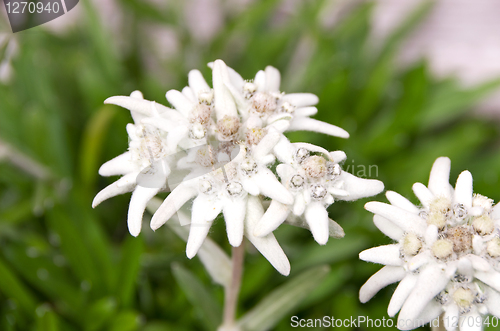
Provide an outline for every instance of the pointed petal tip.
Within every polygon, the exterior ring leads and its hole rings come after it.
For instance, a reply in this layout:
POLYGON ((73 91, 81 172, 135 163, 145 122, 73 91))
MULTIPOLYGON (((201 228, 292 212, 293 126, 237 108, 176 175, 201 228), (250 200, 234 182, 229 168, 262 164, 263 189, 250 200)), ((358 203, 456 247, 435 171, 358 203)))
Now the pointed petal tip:
POLYGON ((368 211, 372 212, 373 208, 377 205, 378 201, 372 201, 365 203, 364 208, 368 211))

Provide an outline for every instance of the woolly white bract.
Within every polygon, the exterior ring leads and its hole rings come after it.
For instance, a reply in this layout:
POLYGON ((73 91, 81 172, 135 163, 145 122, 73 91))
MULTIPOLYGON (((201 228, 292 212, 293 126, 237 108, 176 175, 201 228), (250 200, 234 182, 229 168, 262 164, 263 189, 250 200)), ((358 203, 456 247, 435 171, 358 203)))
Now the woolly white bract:
POLYGON ((450 162, 449 158, 441 157, 436 160, 431 170, 428 187, 420 183, 413 184, 413 191, 423 205, 417 207, 398 193, 389 191, 386 195, 391 204, 376 202, 370 202, 365 205, 366 209, 374 214, 374 224, 385 234, 398 243, 369 249, 360 253, 360 259, 367 261, 386 265, 366 282, 360 290, 360 299, 363 303, 368 301, 382 288, 392 283, 399 282, 388 306, 388 314, 392 317, 398 313, 399 328, 403 330, 413 329, 434 319, 444 313, 444 322, 447 330, 482 330, 482 316, 488 313, 500 318, 500 207, 492 205, 492 200, 478 194, 473 194, 472 177, 469 171, 462 172, 457 180, 455 189, 449 184, 450 162))
POLYGON ((93 207, 112 196, 133 191, 127 219, 130 233, 136 237, 140 232, 144 210, 149 200, 161 191, 173 189, 152 217, 151 226, 155 231, 188 202, 192 201, 190 229, 186 252, 189 258, 195 256, 205 239, 212 223, 221 212, 224 216, 229 243, 238 247, 245 235, 281 274, 289 274, 290 266, 286 256, 271 232, 287 219, 290 224, 309 228, 319 244, 325 244, 330 234, 336 237, 344 236, 341 227, 329 218, 326 208, 336 200, 352 200, 376 194, 384 190, 381 181, 358 178, 343 171, 339 165, 346 157, 343 152, 330 152, 311 144, 291 144, 283 133, 287 131, 306 130, 347 138, 349 134, 339 127, 309 118, 318 111, 314 106, 319 100, 315 95, 307 93, 286 94, 280 91, 280 74, 273 66, 258 72, 253 80, 247 81, 222 61, 218 60, 208 65, 213 69, 213 89, 208 85, 198 70, 189 72, 189 85, 181 91, 171 90, 165 94, 173 109, 143 99, 141 92, 133 92, 130 97, 122 96, 111 97, 105 101, 131 110, 134 123, 127 126, 130 142, 128 151, 103 165, 98 172, 103 176, 124 175, 119 180, 104 189, 95 197, 93 207), (268 167, 277 163, 279 179, 268 167), (270 207, 265 211, 264 198, 271 199, 270 207))

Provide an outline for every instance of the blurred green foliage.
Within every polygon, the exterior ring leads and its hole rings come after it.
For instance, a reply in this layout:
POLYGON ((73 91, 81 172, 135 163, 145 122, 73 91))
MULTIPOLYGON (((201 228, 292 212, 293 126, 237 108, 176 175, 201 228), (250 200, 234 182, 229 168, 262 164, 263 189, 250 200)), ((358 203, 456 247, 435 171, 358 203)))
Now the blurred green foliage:
MULTIPOLYGON (((127 196, 116 197, 91 210, 92 197, 113 179, 98 177, 98 166, 127 148, 125 125, 132 120, 127 111, 103 104, 103 100, 112 95, 126 95, 136 89, 142 90, 147 99, 165 103, 164 92, 186 86, 188 70, 199 67, 210 80, 207 63, 221 57, 247 79, 269 64, 282 70, 282 90, 289 92, 313 92, 321 98, 317 118, 344 127, 352 136, 348 140, 301 132, 290 134, 291 140, 311 142, 332 150, 344 149, 349 157, 345 165, 358 172, 361 166, 377 166, 370 175, 384 181, 387 190, 394 190, 417 202, 411 192, 411 185, 417 181, 426 183, 432 163, 437 156, 449 156, 452 161, 452 182, 463 169, 469 169, 474 177, 475 190, 499 201, 498 178, 500 174, 499 125, 473 116, 470 111, 475 104, 500 85, 498 80, 466 90, 452 79, 436 80, 424 61, 400 70, 394 63, 402 40, 424 17, 431 5, 423 5, 382 45, 374 45, 369 37, 373 3, 361 3, 341 18, 333 28, 325 28, 319 23, 326 4, 322 1, 303 1, 297 14, 276 25, 274 21, 280 1, 257 0, 238 14, 228 16, 224 27, 210 43, 201 43, 192 38, 183 19, 181 2, 170 2, 161 9, 139 0, 125 0, 118 2, 134 32, 125 36, 128 52, 120 52, 110 31, 104 28, 90 1, 80 1, 84 21, 60 36, 38 27, 15 35, 20 45, 20 54, 13 62, 14 76, 10 84, 0 85, 0 138, 11 150, 32 160, 26 170, 9 161, 0 163, 0 330, 121 330, 212 330, 219 324, 223 290, 213 283, 197 259, 190 261, 185 257, 183 241, 165 227, 153 234, 147 225, 150 214, 146 215, 144 230, 138 238, 131 237, 126 230, 127 196), (146 69, 140 26, 144 21, 169 26, 179 37, 178 51, 167 59, 158 59, 158 67, 153 71, 146 69)), ((391 242, 372 225, 371 214, 362 209, 365 200, 352 203, 334 203, 329 215, 343 226, 347 236, 341 240, 332 240, 325 246, 317 246, 308 231, 283 225, 275 233, 293 265, 290 280, 310 268, 321 268, 326 274, 314 290, 290 310, 273 329, 288 331, 292 314, 304 318, 367 316, 373 319, 384 317, 394 286, 383 290, 367 304, 360 304, 357 298, 359 287, 380 267, 357 260, 358 253, 365 248, 391 242), (321 266, 330 265, 331 272, 321 266)), ((239 310, 240 314, 251 310, 270 292, 288 281, 250 246, 246 261, 239 310)), ((218 222, 210 233, 214 240, 229 251, 223 225, 218 222)), ((375 199, 386 201, 382 194, 375 199)))

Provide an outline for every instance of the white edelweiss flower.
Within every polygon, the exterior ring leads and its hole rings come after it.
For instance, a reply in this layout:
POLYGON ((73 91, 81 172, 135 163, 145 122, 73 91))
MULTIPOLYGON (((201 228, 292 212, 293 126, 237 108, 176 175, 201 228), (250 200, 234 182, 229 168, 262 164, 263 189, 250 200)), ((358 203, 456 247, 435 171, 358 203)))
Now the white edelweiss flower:
MULTIPOLYGON (((316 95, 309 93, 296 93, 286 94, 280 91, 280 72, 275 68, 271 66, 267 66, 264 71, 262 70, 257 73, 254 79, 250 81, 245 81, 234 69, 227 67, 228 75, 223 76, 222 80, 224 84, 233 96, 240 114, 245 121, 251 117, 253 122, 258 118, 262 123, 262 127, 275 127, 279 132, 292 131, 312 131, 344 138, 348 138, 349 134, 341 128, 331 124, 310 118, 317 113, 317 108, 313 106, 318 103, 319 99, 316 95)), ((213 64, 208 64, 216 70, 217 62, 213 64)))
MULTIPOLYGON (((167 198, 153 216, 151 223, 152 229, 156 230, 168 220, 189 200, 194 198, 191 217, 191 226, 186 251, 188 258, 194 257, 204 241, 215 218, 222 212, 224 216, 229 241, 231 245, 236 247, 240 245, 244 235, 248 237, 258 249, 266 251, 265 256, 272 254, 260 246, 275 240, 272 234, 263 238, 253 236, 253 229, 256 222, 254 215, 256 202, 249 202, 260 194, 287 205, 293 202, 292 196, 267 167, 275 159, 270 153, 280 138, 280 134, 276 132, 269 132, 257 145, 243 148, 236 158, 222 167, 208 173, 204 170, 197 172, 195 176, 186 175, 187 179, 177 186, 167 198), (252 223, 245 223, 245 219, 251 219, 252 223), (202 176, 197 175, 203 172, 207 173, 202 176), (250 204, 255 207, 248 210, 250 204)), ((206 168, 211 169, 213 164, 195 156, 198 151, 178 162, 186 164, 190 162, 196 163, 198 165, 192 167, 194 173, 197 169, 206 168)), ((270 261, 282 274, 288 274, 289 270, 288 262, 270 261), (288 264, 288 269, 284 268, 288 264)), ((276 242, 273 246, 280 245, 276 242)))
POLYGON ((410 330, 427 323, 444 313, 444 322, 447 330, 482 330, 482 316, 488 313, 500 318, 500 207, 493 205, 492 200, 480 195, 473 195, 471 174, 467 171, 462 172, 458 178, 454 190, 449 183, 450 163, 449 158, 441 157, 436 160, 431 171, 428 187, 419 183, 413 184, 413 191, 423 205, 419 207, 414 205, 407 199, 395 192, 388 191, 386 195, 391 204, 376 202, 370 202, 365 205, 366 209, 374 213, 374 224, 385 234, 398 243, 369 249, 360 253, 360 259, 386 265, 382 269, 371 277, 360 289, 360 302, 366 302, 384 287, 392 283, 399 282, 388 306, 388 316, 395 316, 399 310, 398 328, 402 330, 410 330))
MULTIPOLYGON (((172 190, 151 220, 151 228, 156 229, 162 225, 188 201, 193 200, 190 230, 186 252, 189 259, 195 255, 206 237, 212 223, 220 212, 224 215, 229 243, 238 247, 245 235, 278 271, 288 275, 290 267, 286 257, 271 233, 274 228, 265 233, 258 229, 264 210, 261 200, 264 196, 273 200, 267 214, 278 206, 294 211, 297 217, 289 217, 288 223, 310 228, 318 242, 325 243, 329 233, 335 237, 343 237, 343 228, 328 218, 325 207, 336 199, 351 200, 380 192, 383 188, 377 180, 369 182, 342 172, 338 163, 346 156, 341 152, 329 153, 322 149, 308 144, 292 145, 282 133, 287 130, 310 130, 348 138, 348 133, 338 127, 308 118, 318 110, 311 106, 319 102, 313 94, 284 94, 279 91, 280 73, 271 66, 258 73, 254 81, 246 82, 220 59, 211 64, 213 88, 209 86, 198 70, 189 72, 189 85, 181 91, 169 90, 165 96, 175 110, 143 99, 142 94, 136 91, 129 96, 114 96, 104 102, 130 109, 134 122, 126 127, 130 138, 129 151, 103 165, 100 170, 102 176, 123 175, 121 179, 101 191, 94 200, 93 206, 112 196, 133 191, 128 218, 130 232, 135 236, 139 234, 145 205, 157 192, 172 190), (302 165, 293 159, 298 147, 317 153, 325 153, 325 158, 312 156, 302 165), (289 187, 290 178, 283 179, 288 171, 305 178, 304 191, 289 187), (280 159, 283 185, 269 168, 276 158, 280 159), (310 222, 315 217, 321 218, 319 222, 310 222)), ((296 176, 293 185, 301 186, 296 176)))
POLYGON ((339 151, 329 153, 323 148, 308 144, 301 143, 291 144, 285 137, 275 148, 275 153, 282 163, 277 166, 277 171, 284 185, 294 197, 293 205, 286 205, 277 200, 273 200, 263 217, 258 224, 255 231, 255 235, 264 236, 272 232, 288 218, 291 212, 296 216, 304 216, 315 240, 323 246, 328 240, 331 221, 328 217, 327 207, 337 200, 351 201, 364 197, 372 196, 381 192, 384 187, 383 183, 377 180, 369 180, 356 177, 342 170, 339 163, 346 159, 345 152, 339 151), (321 153, 322 155, 312 155, 310 152, 321 153))
POLYGON ((152 125, 169 133, 170 139, 176 139, 171 145, 179 144, 184 148, 188 148, 206 143, 206 137, 215 130, 215 124, 212 116, 214 105, 214 90, 212 90, 203 77, 200 71, 196 70, 191 70, 188 75, 189 85, 181 91, 171 90, 166 93, 166 98, 174 107, 179 113, 176 118, 163 117, 157 116, 146 118, 142 122, 152 125))
POLYGON ((170 172, 170 168, 164 160, 165 156, 169 154, 165 133, 153 127, 141 124, 141 119, 145 116, 149 116, 153 108, 164 113, 173 112, 166 107, 144 100, 140 91, 134 91, 129 98, 123 96, 110 98, 105 102, 116 104, 130 109, 135 124, 127 124, 127 132, 130 139, 128 151, 103 164, 98 171, 101 176, 110 176, 123 175, 120 179, 100 191, 94 199, 92 204, 93 208, 105 200, 120 194, 132 192, 127 221, 129 230, 132 235, 136 236, 140 233, 143 215, 147 202, 165 187, 167 177, 170 172), (142 171, 146 171, 154 180, 153 184, 137 183, 142 171))

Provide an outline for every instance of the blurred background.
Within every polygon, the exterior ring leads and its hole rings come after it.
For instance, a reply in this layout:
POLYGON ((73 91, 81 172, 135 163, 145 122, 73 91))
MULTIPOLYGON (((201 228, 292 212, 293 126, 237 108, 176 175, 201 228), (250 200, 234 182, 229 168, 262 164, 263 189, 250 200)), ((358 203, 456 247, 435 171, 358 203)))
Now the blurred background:
MULTIPOLYGON (((427 182, 432 162, 441 155, 452 158, 451 183, 465 168, 473 172, 474 191, 500 201, 500 93, 500 3, 495 0, 441 0, 437 1, 287 0, 83 0, 68 14, 44 25, 12 35, 3 6, 0 18, 0 330, 110 330, 114 331, 213 330, 220 324, 223 289, 212 281, 197 258, 190 261, 185 256, 185 243, 165 226, 153 234, 148 225, 151 215, 146 212, 143 231, 137 239, 130 236, 125 225, 129 195, 110 199, 92 211, 91 202, 96 193, 115 179, 98 177, 99 165, 127 149, 126 124, 132 121, 128 110, 102 104, 107 97, 142 90, 145 98, 166 104, 165 91, 186 86, 188 70, 199 68, 210 82, 210 70, 205 64, 219 58, 249 79, 268 64, 281 70, 283 92, 311 92, 320 96, 318 119, 341 126, 352 135, 349 140, 302 132, 288 135, 294 141, 303 141, 347 152, 347 164, 355 175, 381 179, 389 190, 397 191, 417 203, 410 189, 413 182, 427 182), (371 173, 358 173, 362 166, 371 166, 371 173)), ((358 261, 360 250, 391 242, 374 227, 371 214, 362 208, 369 198, 352 203, 338 202, 329 207, 330 217, 344 227, 346 238, 318 246, 309 231, 284 225, 274 232, 291 261, 291 276, 282 277, 253 247, 248 247, 238 316, 252 309, 272 291, 312 268, 330 267, 307 297, 294 303, 268 327, 274 330, 289 330, 291 317, 307 318, 367 316, 373 319, 387 317, 386 310, 395 285, 384 289, 366 305, 358 302, 358 289, 380 266, 358 261)), ((211 230, 211 237, 229 252, 222 220, 211 230)), ((372 199, 387 201, 382 194, 372 199)))

